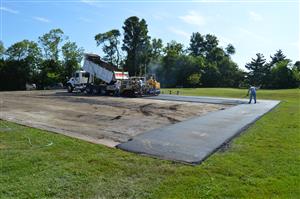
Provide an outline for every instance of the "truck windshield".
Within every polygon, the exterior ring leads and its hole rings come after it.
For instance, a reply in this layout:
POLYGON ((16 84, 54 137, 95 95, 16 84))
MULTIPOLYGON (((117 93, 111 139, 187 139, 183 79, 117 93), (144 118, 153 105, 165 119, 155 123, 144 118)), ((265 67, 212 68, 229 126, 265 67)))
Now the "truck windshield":
POLYGON ((83 73, 83 77, 89 78, 87 77, 89 77, 89 73, 87 72, 85 73, 83 73))

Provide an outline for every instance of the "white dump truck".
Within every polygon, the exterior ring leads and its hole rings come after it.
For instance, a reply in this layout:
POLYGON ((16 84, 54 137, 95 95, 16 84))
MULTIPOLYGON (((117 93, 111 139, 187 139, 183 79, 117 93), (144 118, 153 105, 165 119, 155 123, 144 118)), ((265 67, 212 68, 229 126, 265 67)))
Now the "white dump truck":
POLYGON ((74 76, 67 82, 67 86, 68 92, 79 91, 84 92, 90 94, 113 95, 135 96, 152 95, 158 95, 160 92, 160 84, 152 78, 147 81, 145 77, 134 77, 130 78, 128 72, 119 70, 118 68, 101 60, 99 55, 93 54, 85 54, 82 69, 84 70, 76 71, 74 76))

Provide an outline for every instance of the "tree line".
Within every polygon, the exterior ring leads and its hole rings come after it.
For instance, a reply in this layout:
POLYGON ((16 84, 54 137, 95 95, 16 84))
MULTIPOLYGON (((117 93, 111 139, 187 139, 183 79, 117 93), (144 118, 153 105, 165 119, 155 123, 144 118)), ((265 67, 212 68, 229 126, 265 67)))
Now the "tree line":
MULTIPOLYGON (((231 57, 235 52, 235 47, 230 43, 224 48, 219 45, 219 40, 215 35, 209 34, 204 35, 198 32, 192 33, 190 40, 189 46, 185 47, 181 43, 174 41, 169 41, 165 46, 160 38, 151 38, 148 33, 148 26, 145 20, 133 16, 126 19, 122 28, 123 30, 122 35, 119 29, 113 29, 102 33, 96 34, 94 38, 96 45, 100 47, 103 55, 102 59, 109 63, 117 66, 122 70, 128 71, 131 76, 154 75, 161 83, 162 87, 246 87, 250 85, 260 86, 263 88, 291 88, 299 86, 300 78, 300 62, 293 63, 279 50, 270 57, 271 61, 267 62, 263 55, 259 53, 250 62, 245 65, 248 71, 241 70, 231 57)), ((25 40, 16 43, 5 49, 4 44, 0 41, 0 90, 20 90, 25 89, 26 83, 35 83, 40 90, 60 82, 65 84, 67 80, 73 73, 80 68, 80 63, 83 57, 84 50, 74 42, 70 41, 61 29, 53 29, 38 38, 37 42, 33 41, 25 40)))

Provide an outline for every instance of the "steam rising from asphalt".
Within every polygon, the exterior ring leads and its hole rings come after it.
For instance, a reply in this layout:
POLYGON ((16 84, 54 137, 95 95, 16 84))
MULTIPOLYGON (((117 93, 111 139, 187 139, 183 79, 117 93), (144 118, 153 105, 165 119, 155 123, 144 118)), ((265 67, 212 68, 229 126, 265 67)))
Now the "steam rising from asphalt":
POLYGON ((173 73, 172 71, 168 71, 162 70, 163 65, 158 62, 160 61, 155 61, 157 62, 150 62, 148 65, 148 69, 147 76, 149 76, 150 78, 151 75, 155 77, 160 83, 162 88, 167 86, 170 85, 174 85, 176 84, 176 80, 175 78, 171 78, 173 77, 173 73))

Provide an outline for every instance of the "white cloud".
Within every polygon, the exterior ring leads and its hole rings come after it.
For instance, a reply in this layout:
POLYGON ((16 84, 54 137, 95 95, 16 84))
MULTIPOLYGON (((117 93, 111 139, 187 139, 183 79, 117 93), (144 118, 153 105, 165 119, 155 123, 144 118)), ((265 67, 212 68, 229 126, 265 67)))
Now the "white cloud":
POLYGON ((199 26, 201 26, 205 25, 205 18, 201 15, 198 13, 194 11, 189 11, 187 15, 182 16, 178 17, 183 21, 188 24, 199 26))
POLYGON ((259 21, 263 20, 263 17, 259 14, 253 11, 250 11, 249 14, 251 20, 255 21, 259 21))
POLYGON ((186 31, 173 27, 170 27, 169 30, 173 33, 183 37, 186 39, 189 39, 190 38, 190 34, 188 32, 184 32, 186 31))
POLYGON ((16 10, 15 10, 5 7, 0 7, 1 12, 2 11, 5 11, 13 14, 17 14, 20 12, 16 10))
POLYGON ((33 19, 34 19, 41 22, 46 23, 50 23, 51 21, 49 19, 42 17, 33 17, 33 19))
POLYGON ((93 6, 98 7, 102 7, 102 5, 98 3, 100 2, 96 0, 80 0, 80 2, 93 6))

